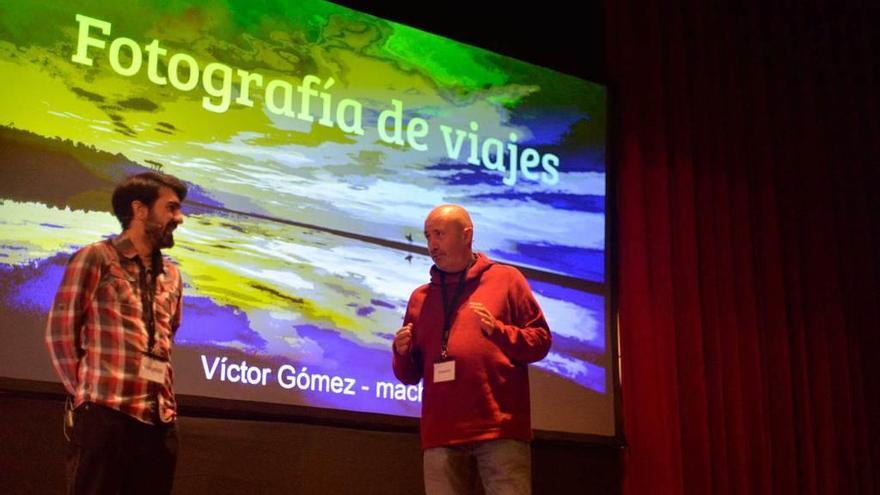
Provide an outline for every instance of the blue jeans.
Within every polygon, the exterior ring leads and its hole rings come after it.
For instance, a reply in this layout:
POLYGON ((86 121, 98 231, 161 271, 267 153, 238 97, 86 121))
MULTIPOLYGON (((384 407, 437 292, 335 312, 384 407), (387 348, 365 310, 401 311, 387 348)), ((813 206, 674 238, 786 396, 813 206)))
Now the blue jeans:
POLYGON ((508 439, 494 440, 426 449, 423 454, 424 480, 427 495, 457 495, 469 493, 471 489, 474 463, 484 490, 485 495, 527 495, 531 493, 531 463, 530 446, 528 442, 508 439))

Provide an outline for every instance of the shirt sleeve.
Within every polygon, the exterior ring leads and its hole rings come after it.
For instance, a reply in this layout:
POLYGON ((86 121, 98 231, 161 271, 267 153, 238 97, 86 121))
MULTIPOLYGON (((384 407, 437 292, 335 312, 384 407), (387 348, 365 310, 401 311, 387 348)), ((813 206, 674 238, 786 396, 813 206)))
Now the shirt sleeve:
POLYGON ((181 274, 179 269, 175 269, 177 284, 177 302, 171 325, 172 332, 175 333, 181 324, 182 318, 183 296, 183 283, 181 274))
POLYGON ((543 359, 547 354, 551 346, 552 339, 549 327, 538 304, 533 295, 526 279, 519 271, 514 269, 511 278, 508 295, 512 319, 511 323, 497 321, 499 328, 490 338, 511 360, 522 363, 531 363, 543 359))
POLYGON ((76 391, 78 366, 83 350, 81 346, 81 333, 86 311, 94 295, 100 280, 100 258, 94 247, 87 247, 76 253, 69 261, 66 267, 61 284, 56 295, 48 317, 45 340, 54 369, 68 393, 75 395, 76 391))

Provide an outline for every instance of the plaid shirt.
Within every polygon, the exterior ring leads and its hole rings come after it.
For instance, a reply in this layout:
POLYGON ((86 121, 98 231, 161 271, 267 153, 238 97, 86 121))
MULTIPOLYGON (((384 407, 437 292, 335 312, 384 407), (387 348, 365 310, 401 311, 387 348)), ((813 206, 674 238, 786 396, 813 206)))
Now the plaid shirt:
MULTIPOLYGON (((148 347, 148 326, 143 301, 149 301, 147 276, 133 244, 124 233, 112 240, 93 243, 79 250, 69 261, 61 284, 49 314, 46 332, 46 341, 55 370, 68 392, 73 395, 77 406, 85 402, 94 402, 125 413, 144 423, 168 422, 176 419, 176 403, 172 388, 173 373, 169 362, 164 384, 158 384, 139 377, 140 362, 148 347)), ((157 271, 153 307, 155 334, 151 354, 169 361, 174 334, 180 323, 182 300, 182 285, 178 268, 156 250, 153 255, 153 265, 157 271)))

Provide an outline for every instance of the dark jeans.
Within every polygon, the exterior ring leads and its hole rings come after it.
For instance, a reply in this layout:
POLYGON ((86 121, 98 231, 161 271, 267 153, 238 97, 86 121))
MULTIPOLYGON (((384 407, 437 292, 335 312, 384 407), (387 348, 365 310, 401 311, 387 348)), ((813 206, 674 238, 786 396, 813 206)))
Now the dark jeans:
POLYGON ((177 457, 178 444, 176 423, 151 425, 144 424, 123 413, 91 403, 83 403, 74 412, 74 423, 69 436, 67 458, 68 494, 148 494, 152 495, 169 494, 172 487, 177 457))

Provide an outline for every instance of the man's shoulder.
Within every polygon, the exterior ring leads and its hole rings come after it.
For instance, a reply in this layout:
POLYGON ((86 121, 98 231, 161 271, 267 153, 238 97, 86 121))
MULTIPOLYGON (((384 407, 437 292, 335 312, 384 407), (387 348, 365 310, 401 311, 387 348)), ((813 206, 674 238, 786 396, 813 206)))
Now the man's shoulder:
POLYGON ((408 306, 411 307, 421 305, 427 297, 431 283, 426 283, 419 286, 412 291, 408 302, 408 306))
POLYGON ((81 247, 72 254, 70 258, 71 263, 75 262, 91 264, 102 264, 108 260, 112 254, 112 247, 109 242, 105 240, 96 241, 81 247))
POLYGON ((112 249, 112 245, 110 241, 106 239, 102 239, 85 245, 79 251, 90 251, 105 252, 112 249))
POLYGON ((423 297, 426 295, 431 284, 429 283, 425 283, 415 288, 412 292, 410 298, 411 299, 419 297, 423 297))
POLYGON ((511 293, 517 294, 525 292, 530 294, 531 290, 529 282, 521 271, 515 266, 498 263, 494 263, 482 275, 480 281, 481 287, 497 291, 502 290, 511 293))
POLYGON ((483 272, 482 277, 489 279, 505 279, 509 280, 512 279, 517 281, 525 277, 523 275, 519 269, 513 266, 497 262, 494 262, 483 272))

